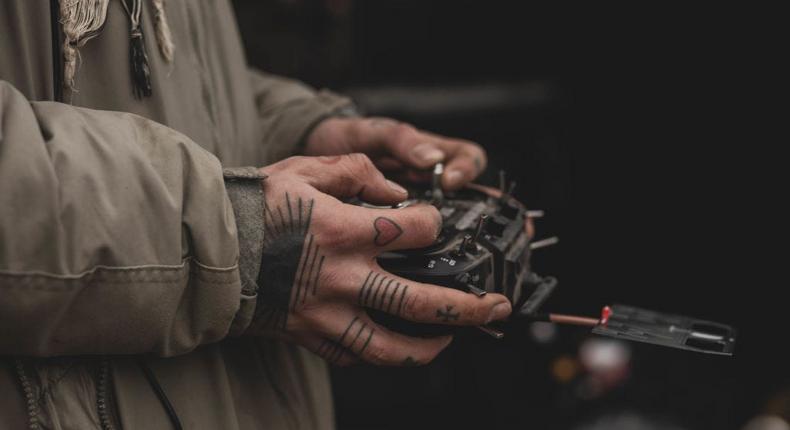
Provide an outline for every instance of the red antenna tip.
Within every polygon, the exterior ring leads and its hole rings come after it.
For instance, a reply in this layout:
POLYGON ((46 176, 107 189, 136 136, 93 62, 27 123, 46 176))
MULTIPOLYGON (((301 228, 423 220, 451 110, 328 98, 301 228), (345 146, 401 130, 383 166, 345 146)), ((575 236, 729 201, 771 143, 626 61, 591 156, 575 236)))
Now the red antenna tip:
POLYGON ((612 313, 612 311, 610 307, 605 305, 602 309, 600 323, 602 325, 606 325, 612 313))

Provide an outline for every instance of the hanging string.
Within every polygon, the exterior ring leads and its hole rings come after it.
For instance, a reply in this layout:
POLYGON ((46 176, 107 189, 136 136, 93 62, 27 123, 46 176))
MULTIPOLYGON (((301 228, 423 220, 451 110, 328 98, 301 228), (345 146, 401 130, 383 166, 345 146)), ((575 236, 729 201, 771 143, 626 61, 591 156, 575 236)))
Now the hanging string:
POLYGON ((140 22, 142 7, 142 0, 122 0, 123 6, 130 20, 130 53, 131 73, 134 95, 138 98, 147 97, 151 96, 152 92, 150 70, 147 54, 145 48, 144 39, 142 29, 140 22))
POLYGON ((168 63, 172 62, 175 48, 172 40, 172 36, 165 11, 165 0, 152 0, 154 11, 154 23, 157 43, 162 56, 168 63))
MULTIPOLYGON (((106 21, 109 0, 52 0, 59 3, 59 21, 62 27, 63 35, 62 56, 63 54, 63 87, 76 93, 75 78, 80 61, 79 48, 100 34, 106 21)), ((134 95, 138 98, 151 96, 151 73, 145 46, 141 24, 142 0, 120 0, 130 20, 130 63, 134 95)), ((167 63, 172 63, 175 47, 171 31, 165 11, 165 0, 152 0, 155 36, 160 53, 167 63)))

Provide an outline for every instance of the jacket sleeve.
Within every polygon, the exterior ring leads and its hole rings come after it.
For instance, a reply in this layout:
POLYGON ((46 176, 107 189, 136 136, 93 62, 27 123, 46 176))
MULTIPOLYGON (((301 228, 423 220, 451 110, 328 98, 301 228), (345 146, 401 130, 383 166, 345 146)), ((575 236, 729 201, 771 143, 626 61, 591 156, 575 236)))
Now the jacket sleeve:
POLYGON ((338 95, 328 90, 315 91, 301 82, 251 69, 250 77, 255 99, 255 104, 258 111, 260 135, 264 137, 260 147, 262 151, 262 164, 268 164, 302 152, 306 138, 315 126, 324 119, 333 116, 346 116, 355 114, 354 107, 350 99, 338 95))
POLYGON ((48 356, 86 354, 154 353, 162 356, 177 355, 244 329, 254 304, 254 289, 242 288, 242 274, 256 272, 258 268, 239 268, 239 238, 236 225, 254 224, 255 206, 262 207, 261 177, 254 168, 223 172, 217 159, 180 133, 134 114, 85 109, 52 102, 30 102, 9 83, 0 80, 0 355, 48 356), (235 212, 231 200, 239 201, 242 209, 235 212))

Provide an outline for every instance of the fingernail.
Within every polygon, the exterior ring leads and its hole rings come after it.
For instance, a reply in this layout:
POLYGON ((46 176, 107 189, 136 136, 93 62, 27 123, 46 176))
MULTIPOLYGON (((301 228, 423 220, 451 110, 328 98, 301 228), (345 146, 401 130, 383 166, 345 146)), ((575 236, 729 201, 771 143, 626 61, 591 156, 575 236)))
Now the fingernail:
POLYGON ((411 150, 412 155, 418 159, 426 163, 436 163, 444 159, 444 153, 440 150, 433 146, 427 143, 423 143, 416 146, 411 150))
POLYGON ((494 320, 500 320, 505 318, 510 315, 511 311, 511 306, 509 302, 505 302, 498 304, 494 307, 489 315, 487 322, 490 322, 494 320))
POLYGON ((390 180, 386 180, 387 185, 392 189, 401 194, 407 194, 407 190, 403 187, 396 183, 390 180))
POLYGON ((463 176, 462 172, 458 170, 451 170, 446 173, 446 174, 448 185, 455 185, 461 181, 463 176))

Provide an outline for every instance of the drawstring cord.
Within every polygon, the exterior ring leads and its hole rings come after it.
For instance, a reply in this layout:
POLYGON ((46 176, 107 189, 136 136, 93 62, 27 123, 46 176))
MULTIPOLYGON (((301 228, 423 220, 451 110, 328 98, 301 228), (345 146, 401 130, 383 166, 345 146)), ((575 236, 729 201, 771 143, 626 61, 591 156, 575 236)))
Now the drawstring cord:
MULTIPOLYGON (((99 364, 96 387, 96 397, 99 422, 102 430, 115 430, 110 405, 110 394, 112 387, 110 360, 106 357, 101 357, 99 364)), ((25 398, 28 416, 28 426, 30 430, 43 430, 39 421, 39 409, 37 396, 34 392, 33 385, 28 377, 23 359, 14 359, 14 366, 16 375, 25 398)), ((175 430, 183 430, 179 417, 153 372, 143 358, 138 358, 137 363, 163 407, 175 430)))
POLYGON ((159 399, 172 423, 175 430, 182 430, 182 426, 179 418, 176 412, 155 376, 153 372, 143 358, 141 358, 136 361, 145 375, 149 383, 159 399))

